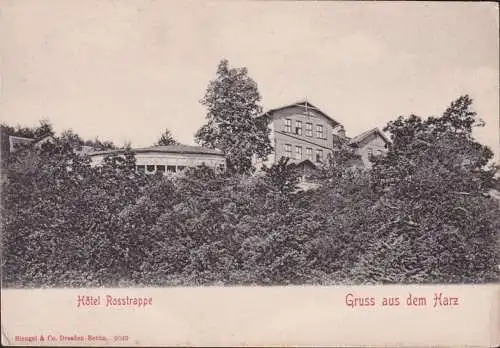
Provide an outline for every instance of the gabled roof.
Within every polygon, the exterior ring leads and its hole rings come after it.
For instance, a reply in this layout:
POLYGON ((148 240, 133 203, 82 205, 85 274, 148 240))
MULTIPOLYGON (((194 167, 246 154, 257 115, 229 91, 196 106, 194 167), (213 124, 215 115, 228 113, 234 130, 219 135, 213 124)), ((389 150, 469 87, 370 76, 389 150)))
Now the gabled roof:
POLYGON ((55 140, 55 137, 53 135, 49 134, 33 139, 35 144, 48 140, 48 139, 55 140))
POLYGON ((313 162, 308 159, 306 159, 302 161, 297 163, 291 163, 292 166, 303 168, 303 167, 316 168, 318 167, 313 163, 313 162))
POLYGON ((313 110, 317 112, 332 122, 334 126, 336 125, 340 125, 340 123, 332 118, 308 101, 307 100, 303 100, 295 103, 290 104, 269 110, 259 117, 266 116, 266 115, 271 116, 272 116, 272 114, 276 112, 287 108, 296 107, 313 110))
POLYGON ((36 138, 31 138, 16 136, 9 136, 9 142, 10 152, 12 152, 16 150, 16 149, 19 145, 23 146, 29 144, 33 144, 34 146, 38 146, 49 140, 55 140, 55 136, 49 134, 36 138))
POLYGON ((9 148, 10 152, 12 152, 16 151, 16 148, 20 146, 23 146, 29 144, 35 140, 31 138, 30 138, 15 136, 11 136, 13 135, 9 136, 9 148))
MULTIPOLYGON (((141 153, 158 152, 163 153, 196 154, 207 154, 223 156, 225 155, 220 151, 215 149, 211 149, 203 147, 186 145, 178 144, 179 145, 157 146, 131 149, 132 152, 137 153, 141 153)), ((115 153, 117 154, 121 153, 125 151, 124 149, 119 149, 115 150, 97 151, 88 154, 91 156, 96 155, 111 154, 115 153)))
POLYGON ((373 128, 358 135, 349 140, 348 144, 356 146, 357 145, 370 136, 374 134, 378 135, 383 139, 386 144, 390 144, 391 142, 379 128, 373 128))

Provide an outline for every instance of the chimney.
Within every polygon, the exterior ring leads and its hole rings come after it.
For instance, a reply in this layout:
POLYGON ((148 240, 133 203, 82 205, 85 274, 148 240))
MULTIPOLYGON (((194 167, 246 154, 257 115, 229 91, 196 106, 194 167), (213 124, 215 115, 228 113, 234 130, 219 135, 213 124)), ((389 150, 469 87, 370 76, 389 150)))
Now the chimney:
POLYGON ((338 132, 338 135, 343 138, 347 137, 346 136, 346 133, 344 128, 345 127, 341 126, 338 132))
POLYGON ((337 125, 333 130, 335 135, 336 135, 341 138, 345 138, 346 136, 345 130, 343 126, 341 125, 337 125))

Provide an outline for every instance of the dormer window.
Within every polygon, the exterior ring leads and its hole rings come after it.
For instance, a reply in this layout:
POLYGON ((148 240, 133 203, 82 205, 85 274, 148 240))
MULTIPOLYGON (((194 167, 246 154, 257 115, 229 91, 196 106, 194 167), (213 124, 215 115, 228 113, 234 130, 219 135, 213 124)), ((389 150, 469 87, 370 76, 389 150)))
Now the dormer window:
POLYGON ((302 135, 302 121, 297 120, 295 123, 295 134, 300 135, 302 135))

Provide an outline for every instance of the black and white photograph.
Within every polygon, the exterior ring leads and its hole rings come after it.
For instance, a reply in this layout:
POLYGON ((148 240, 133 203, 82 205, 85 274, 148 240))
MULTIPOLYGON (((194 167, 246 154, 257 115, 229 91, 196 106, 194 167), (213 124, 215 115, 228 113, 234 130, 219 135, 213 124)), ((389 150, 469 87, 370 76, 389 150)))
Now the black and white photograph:
POLYGON ((481 284, 499 282, 500 181, 499 176, 498 13, 492 4, 403 2, 397 3, 276 2, 44 1, 2 1, 2 57, 1 150, 2 288, 345 285, 382 284, 481 284))
POLYGON ((495 2, 336 1, 0 0, 0 212, 1 332, 3 345, 254 346, 494 346, 500 345, 500 201, 499 10, 495 2))

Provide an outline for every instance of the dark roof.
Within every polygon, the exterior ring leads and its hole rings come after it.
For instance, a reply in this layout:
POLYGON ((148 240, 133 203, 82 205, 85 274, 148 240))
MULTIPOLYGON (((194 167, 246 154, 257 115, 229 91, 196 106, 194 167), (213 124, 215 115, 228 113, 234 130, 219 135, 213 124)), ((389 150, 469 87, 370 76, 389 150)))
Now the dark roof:
MULTIPOLYGON (((159 152, 164 153, 205 154, 224 156, 224 154, 220 151, 215 149, 211 149, 203 147, 186 145, 178 144, 180 145, 156 146, 148 147, 131 149, 132 152, 137 153, 159 152)), ((91 156, 96 155, 107 154, 120 153, 124 152, 124 149, 119 149, 115 150, 98 151, 94 152, 88 154, 91 156)))
POLYGON ((308 101, 307 100, 303 100, 298 102, 287 105, 269 110, 259 117, 269 115, 269 116, 273 114, 274 112, 288 108, 295 107, 300 107, 314 110, 328 119, 335 125, 340 125, 340 123, 332 118, 308 101))
POLYGON ((381 130, 377 128, 373 128, 358 135, 349 140, 348 144, 352 145, 356 145, 358 144, 368 137, 375 133, 379 135, 387 144, 391 142, 390 141, 381 130))
POLYGON ((297 163, 291 163, 291 167, 292 166, 303 168, 304 167, 317 168, 317 167, 313 162, 308 159, 306 159, 302 161, 297 163))

